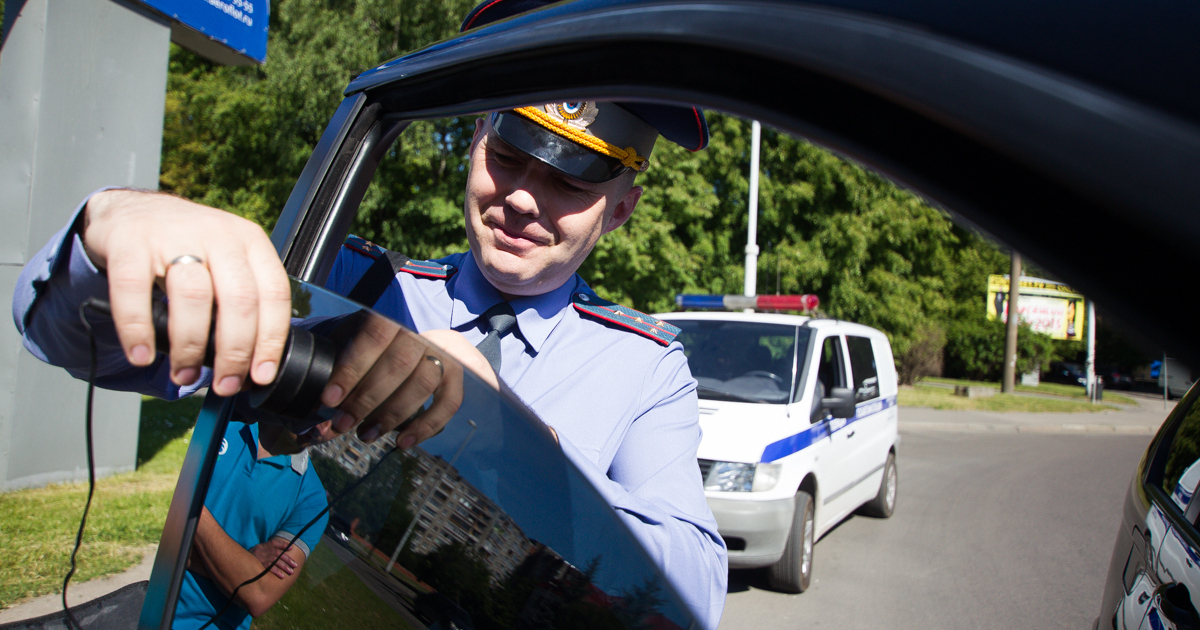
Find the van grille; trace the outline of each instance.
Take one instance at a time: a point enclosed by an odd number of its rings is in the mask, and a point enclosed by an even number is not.
[[[702,480],[706,480],[709,473],[713,465],[714,461],[705,459],[698,459],[698,463],[701,475]]]

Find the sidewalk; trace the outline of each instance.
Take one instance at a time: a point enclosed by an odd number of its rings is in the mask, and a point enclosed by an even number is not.
[[[79,583],[72,581],[68,588],[68,601],[72,607],[95,599],[133,583],[148,580],[157,549],[157,544],[143,549],[143,558],[141,562],[123,573]],[[0,611],[0,624],[35,618],[63,610],[61,592],[35,598],[18,605]]]
[[[939,410],[917,407],[903,407],[899,415],[899,429],[903,432],[965,432],[976,433],[997,432],[1012,433],[1153,435],[1175,406],[1172,400],[1164,411],[1162,398],[1139,393],[1119,392],[1135,399],[1137,406],[1125,406],[1120,410],[1094,412],[1067,413],[995,412],[956,410]]]

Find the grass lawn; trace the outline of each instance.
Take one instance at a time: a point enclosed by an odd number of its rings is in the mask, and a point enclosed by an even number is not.
[[[924,407],[939,409],[996,411],[1053,412],[1091,412],[1118,409],[1114,406],[1106,404],[1092,404],[1085,399],[1033,397],[998,393],[992,397],[980,398],[968,398],[954,395],[953,389],[919,384],[913,388],[903,387],[898,392],[898,402],[899,406]]]
[[[255,630],[288,630],[299,627],[316,627],[334,630],[362,630],[370,628],[382,628],[411,629],[411,625],[379,596],[371,592],[355,574],[335,556],[326,543],[316,547],[295,584],[275,606],[253,622]],[[395,605],[404,606],[398,598]]]
[[[158,542],[192,427],[203,400],[195,397],[172,403],[144,398],[140,420],[137,471],[99,479],[72,584],[124,571],[141,560],[142,549]],[[87,493],[87,483],[73,483],[0,494],[0,590],[0,609],[40,595],[60,592]]]
[[[1087,400],[1087,394],[1084,388],[1067,384],[1043,382],[1037,386],[1016,385],[1016,391],[1023,392],[1046,394]],[[977,385],[995,387],[998,391],[1000,387],[1000,382],[986,382],[934,377],[925,378],[922,382],[940,383],[956,385]],[[1130,405],[1137,405],[1136,401],[1129,397],[1106,390],[1103,394],[1103,402]]]

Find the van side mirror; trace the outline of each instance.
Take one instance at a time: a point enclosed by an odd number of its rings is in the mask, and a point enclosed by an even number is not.
[[[821,399],[821,406],[829,410],[830,414],[836,418],[854,418],[856,411],[856,404],[854,391],[849,388],[838,388],[830,388],[829,395]]]

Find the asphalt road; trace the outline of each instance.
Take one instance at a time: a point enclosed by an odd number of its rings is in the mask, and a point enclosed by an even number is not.
[[[842,629],[1089,628],[1099,612],[1100,597],[1121,515],[1120,509],[1135,466],[1149,442],[1149,435],[1073,435],[994,433],[904,432],[898,459],[900,480],[896,514],[886,521],[855,515],[820,539],[815,548],[813,585],[800,596],[769,592],[763,570],[732,571],[722,630],[826,627]]]

